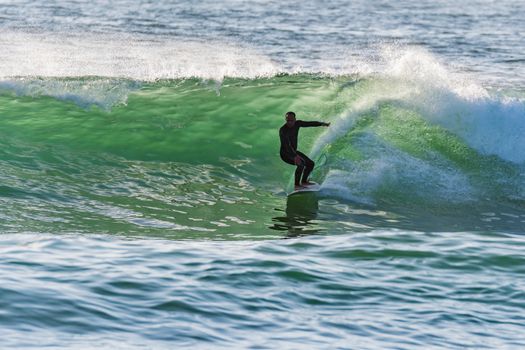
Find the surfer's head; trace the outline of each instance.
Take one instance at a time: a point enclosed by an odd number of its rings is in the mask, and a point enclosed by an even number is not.
[[[285,114],[285,118],[287,126],[289,127],[293,127],[295,123],[296,119],[296,117],[295,113],[290,111]]]

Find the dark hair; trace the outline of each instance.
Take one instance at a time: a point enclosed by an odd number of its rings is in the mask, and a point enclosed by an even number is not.
[[[297,116],[296,115],[294,112],[290,111],[286,113],[285,116],[285,117],[289,117],[289,116],[293,117]]]

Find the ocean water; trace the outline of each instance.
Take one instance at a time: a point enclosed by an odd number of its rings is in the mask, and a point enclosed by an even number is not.
[[[165,349],[184,348],[301,349],[525,349],[525,139],[525,4],[520,1],[324,1],[101,1],[68,1],[0,1],[0,347],[7,349]],[[278,131],[290,109],[301,119],[331,122],[330,128],[307,128],[300,131],[299,148],[317,162],[312,178],[321,184],[321,192],[288,197],[294,168],[280,161]]]

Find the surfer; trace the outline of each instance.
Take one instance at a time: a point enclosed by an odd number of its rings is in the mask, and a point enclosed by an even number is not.
[[[308,127],[329,126],[329,123],[314,121],[308,121],[296,120],[296,114],[293,112],[287,112],[285,116],[286,123],[280,128],[279,133],[281,145],[280,148],[280,156],[283,161],[289,164],[297,166],[295,173],[295,191],[311,184],[308,180],[308,177],[313,169],[315,164],[311,159],[301,152],[297,150],[298,137],[299,127]]]

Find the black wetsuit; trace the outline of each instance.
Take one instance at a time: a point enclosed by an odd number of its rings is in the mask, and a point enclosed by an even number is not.
[[[297,141],[299,129],[301,127],[316,127],[326,125],[322,122],[312,121],[306,121],[296,120],[296,121],[293,127],[288,127],[286,123],[280,128],[279,133],[281,143],[280,152],[281,159],[285,162],[292,165],[296,165],[294,159],[298,154],[302,159],[301,165],[297,165],[295,173],[295,185],[300,185],[301,181],[301,174],[302,176],[302,182],[307,182],[309,174],[310,174],[314,167],[315,163],[304,154],[297,150]]]

